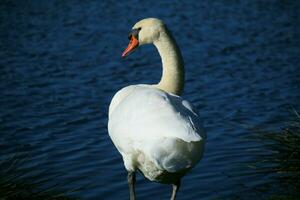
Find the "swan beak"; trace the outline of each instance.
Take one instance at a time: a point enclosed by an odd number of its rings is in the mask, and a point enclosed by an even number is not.
[[[122,58],[124,58],[136,48],[138,47],[139,43],[138,39],[133,35],[132,34],[131,39],[128,45],[128,46],[122,54]]]

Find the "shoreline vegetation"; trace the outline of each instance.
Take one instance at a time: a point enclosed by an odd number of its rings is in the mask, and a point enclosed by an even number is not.
[[[37,177],[28,178],[24,177],[23,169],[19,169],[18,164],[23,161],[26,161],[27,158],[17,154],[11,158],[4,161],[0,161],[0,200],[78,200],[77,198],[69,197],[68,193],[73,191],[63,191],[57,186],[52,186],[44,187],[45,183],[49,182],[50,179],[42,180],[38,180],[44,178],[42,174]],[[24,157],[20,158],[17,157]]]
[[[279,132],[267,131],[260,129],[254,129],[255,134],[250,139],[261,144],[266,151],[265,153],[259,154],[254,162],[247,166],[252,169],[254,173],[259,173],[263,174],[267,176],[270,175],[276,177],[272,181],[263,186],[270,192],[270,196],[265,199],[270,200],[296,200],[300,199],[300,127],[300,114],[295,110],[293,110],[292,118]]]

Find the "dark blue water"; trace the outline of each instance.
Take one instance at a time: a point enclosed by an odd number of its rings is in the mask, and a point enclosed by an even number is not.
[[[110,101],[115,92],[124,86],[141,83],[155,83],[160,79],[161,71],[160,57],[153,46],[144,46],[125,60],[121,60],[121,53],[127,45],[127,34],[135,22],[145,17],[157,17],[163,19],[172,31],[182,51],[186,68],[186,88],[183,96],[195,105],[201,113],[208,135],[205,155],[200,164],[183,179],[179,199],[250,199],[263,197],[250,189],[271,181],[273,177],[260,174],[242,176],[236,175],[245,173],[249,169],[244,165],[263,150],[259,144],[248,141],[243,138],[253,133],[245,127],[265,127],[278,130],[290,116],[289,110],[293,107],[300,110],[300,60],[299,1],[288,0],[252,1],[168,1],[164,2],[136,1],[15,1],[0,1],[0,94],[0,163],[10,159],[17,171],[21,171],[21,178],[37,183],[42,187],[57,187],[70,195],[84,199],[127,199],[128,193],[126,174],[121,157],[108,137],[107,128],[107,114]],[[171,186],[151,183],[139,175],[137,183],[137,194],[139,199],[169,199]],[[1,165],[0,171],[7,170],[7,165]]]

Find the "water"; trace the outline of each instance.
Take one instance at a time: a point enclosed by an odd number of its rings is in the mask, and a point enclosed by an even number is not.
[[[0,135],[0,162],[12,161],[17,171],[21,171],[21,178],[38,184],[42,187],[58,187],[69,195],[85,199],[126,199],[128,195],[126,172],[119,154],[108,137],[107,128],[108,105],[115,92],[125,86],[132,84],[157,82],[161,76],[160,59],[153,46],[146,46],[138,50],[123,61],[120,56],[127,44],[127,34],[135,22],[145,17],[157,17],[162,19],[168,24],[182,51],[186,67],[186,88],[183,97],[193,103],[201,113],[208,135],[207,146],[204,158],[198,166],[185,177],[179,195],[180,199],[198,199],[237,198],[248,199],[262,196],[248,189],[272,181],[272,177],[259,174],[244,176],[236,175],[247,171],[246,163],[255,157],[255,153],[263,151],[258,144],[245,140],[244,137],[253,134],[243,126],[255,127],[260,126],[278,130],[288,118],[291,107],[300,109],[300,78],[299,57],[300,53],[299,22],[299,2],[290,0],[264,1],[184,1],[162,2],[134,1],[119,2],[103,1],[1,1],[0,6]],[[138,175],[137,194],[139,199],[169,199],[171,186],[152,183]],[[1,170],[7,170],[7,165],[1,165]]]

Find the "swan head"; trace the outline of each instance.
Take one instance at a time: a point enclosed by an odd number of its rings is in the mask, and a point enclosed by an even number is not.
[[[125,50],[122,55],[123,58],[133,51],[138,47],[145,44],[149,44],[153,43],[159,39],[160,34],[166,30],[166,27],[164,23],[160,20],[156,18],[146,18],[136,23],[133,27],[128,37],[130,41],[128,46]]]

